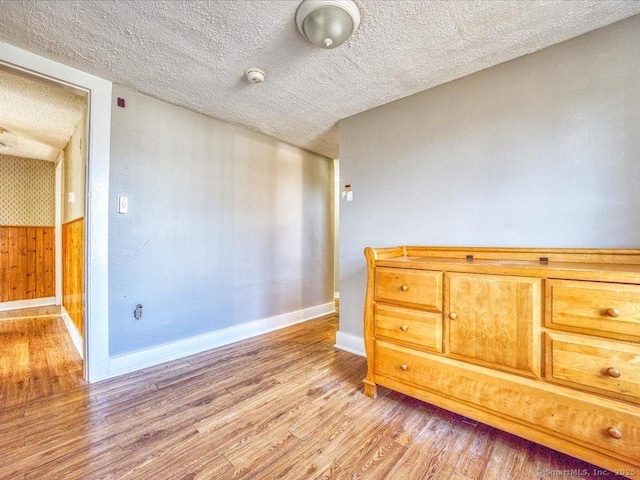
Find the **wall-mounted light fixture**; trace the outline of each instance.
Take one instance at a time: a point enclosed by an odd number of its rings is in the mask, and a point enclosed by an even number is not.
[[[305,0],[299,5],[296,15],[296,23],[301,34],[316,46],[327,49],[336,48],[346,41],[357,29],[360,23],[360,12],[353,0]]]

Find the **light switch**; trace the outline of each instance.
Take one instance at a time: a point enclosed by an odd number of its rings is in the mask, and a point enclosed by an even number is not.
[[[68,195],[68,203],[70,204],[74,204],[75,202],[75,192],[69,192]]]
[[[124,196],[118,196],[117,203],[117,213],[123,214],[127,214],[128,212],[128,197]]]
[[[353,200],[353,192],[350,184],[347,184],[342,192],[342,197],[346,199],[346,201],[350,201],[349,202]]]

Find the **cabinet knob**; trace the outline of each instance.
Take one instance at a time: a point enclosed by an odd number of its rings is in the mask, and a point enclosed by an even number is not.
[[[409,286],[405,284],[401,285],[400,289],[404,292],[406,292],[409,288]]]
[[[408,330],[408,326],[407,325],[403,325],[400,327],[401,331],[406,332]]]
[[[614,367],[610,367],[606,370],[606,374],[610,377],[615,378],[619,378],[621,375],[620,371],[616,368]]]
[[[449,316],[450,319],[455,320],[457,317],[458,316],[457,313],[453,312],[450,312],[448,316]]]
[[[620,313],[618,309],[616,308],[608,308],[606,311],[606,315],[608,315],[610,317],[618,317]]]
[[[610,436],[611,437],[615,439],[620,439],[622,438],[622,434],[618,428],[614,427],[609,427],[607,431]]]
[[[407,371],[409,367],[408,368],[408,364],[402,364],[400,368],[402,369],[400,370]]]

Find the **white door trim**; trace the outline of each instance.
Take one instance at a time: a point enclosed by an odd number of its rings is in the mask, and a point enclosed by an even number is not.
[[[85,351],[85,376],[89,383],[109,376],[109,329],[108,306],[108,227],[109,181],[111,103],[112,83],[108,81],[5,43],[0,42],[0,64],[60,83],[70,85],[89,92],[89,139],[88,144],[89,160],[87,180],[87,203],[85,218],[86,238],[85,270],[86,274]]]
[[[55,293],[56,305],[62,305],[62,282],[63,278],[62,257],[62,180],[64,165],[64,153],[61,152],[56,163],[55,176],[55,221],[54,225],[55,235]]]

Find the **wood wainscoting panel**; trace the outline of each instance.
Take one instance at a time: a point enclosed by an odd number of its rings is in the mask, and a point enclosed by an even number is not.
[[[51,297],[55,295],[55,268],[54,227],[42,226],[0,226],[0,302],[18,301],[39,298]]]
[[[84,218],[80,218],[62,225],[62,232],[63,296],[63,305],[71,318],[79,333],[84,337]]]

